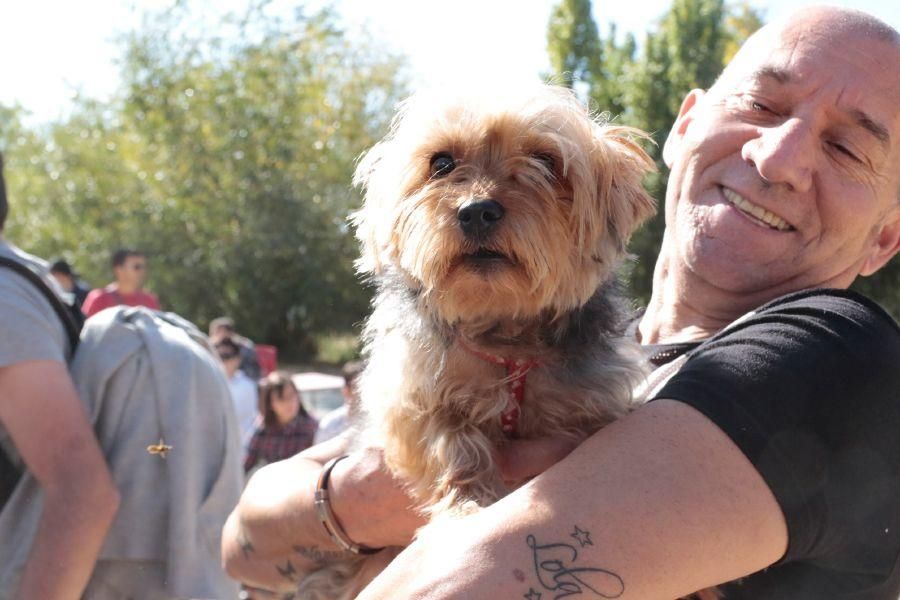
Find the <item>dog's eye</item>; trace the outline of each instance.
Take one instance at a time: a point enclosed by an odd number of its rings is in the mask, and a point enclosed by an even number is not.
[[[538,152],[538,153],[531,154],[533,158],[542,163],[549,172],[554,175],[556,174],[556,161],[555,157],[551,154],[542,152]]]
[[[453,158],[449,153],[441,152],[432,156],[430,163],[430,176],[433,178],[437,178],[445,176],[454,170],[456,166],[456,164]]]

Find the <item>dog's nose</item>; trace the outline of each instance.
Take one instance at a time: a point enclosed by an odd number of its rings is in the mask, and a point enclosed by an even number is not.
[[[493,200],[477,200],[459,208],[457,218],[464,235],[479,237],[489,234],[497,225],[504,215],[505,211],[501,204]]]

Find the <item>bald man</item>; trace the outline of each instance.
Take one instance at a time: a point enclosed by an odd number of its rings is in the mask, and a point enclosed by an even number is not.
[[[358,598],[365,599],[547,600],[568,597],[672,600],[718,584],[727,599],[898,600],[900,586],[900,327],[872,301],[846,290],[856,277],[873,274],[900,250],[900,38],[895,30],[862,12],[822,7],[803,10],[752,35],[711,90],[689,92],[663,150],[670,173],[665,206],[666,228],[649,305],[632,330],[653,365],[650,402],[601,431],[523,487],[477,514],[425,530]],[[262,573],[275,553],[270,532],[278,523],[298,547],[315,542],[322,553],[337,549],[316,525],[311,498],[317,462],[328,457],[322,448],[273,468],[250,485],[226,530],[225,556],[233,572]],[[376,547],[404,540],[417,524],[369,451],[343,460],[332,472],[332,502],[338,520],[355,543]],[[294,474],[295,488],[278,484]]]

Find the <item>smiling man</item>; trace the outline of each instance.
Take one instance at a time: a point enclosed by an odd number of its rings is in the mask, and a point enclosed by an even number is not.
[[[666,232],[656,268],[651,302],[633,330],[655,366],[647,405],[600,431],[562,460],[499,502],[466,518],[429,527],[358,598],[363,599],[556,599],[566,597],[672,600],[717,585],[728,600],[897,600],[900,588],[900,327],[878,305],[846,289],[857,276],[874,273],[900,251],[900,37],[892,28],[861,12],[822,7],[803,10],[754,34],[710,91],[693,90],[686,98],[663,151],[671,170],[666,199]],[[316,470],[300,464],[277,466],[248,491],[231,520],[226,552],[235,573],[242,570],[239,549],[267,544],[276,522],[299,544],[315,541],[323,552],[335,550],[314,527],[311,493]],[[374,476],[366,453],[355,453],[332,472],[332,505],[349,539],[375,548],[408,537],[417,521],[395,517],[378,522],[388,502],[403,506],[388,475]],[[278,497],[276,481],[292,471],[305,481]]]

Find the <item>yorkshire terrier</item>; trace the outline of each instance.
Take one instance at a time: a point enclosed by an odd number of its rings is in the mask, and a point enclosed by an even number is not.
[[[378,285],[373,310],[364,331],[368,363],[358,385],[365,418],[360,434],[365,443],[383,447],[387,463],[432,516],[466,513],[508,494],[493,452],[511,439],[562,436],[578,442],[634,407],[633,390],[645,376],[634,342],[622,337],[623,305],[616,292],[616,269],[622,262],[630,235],[655,209],[641,182],[654,164],[637,142],[647,139],[643,132],[593,117],[569,89],[546,85],[535,86],[459,97],[421,93],[405,101],[386,138],[364,155],[354,179],[366,192],[362,208],[352,217],[363,252],[357,268]],[[310,576],[301,589],[302,598],[352,598],[372,576],[352,578],[344,567]]]

